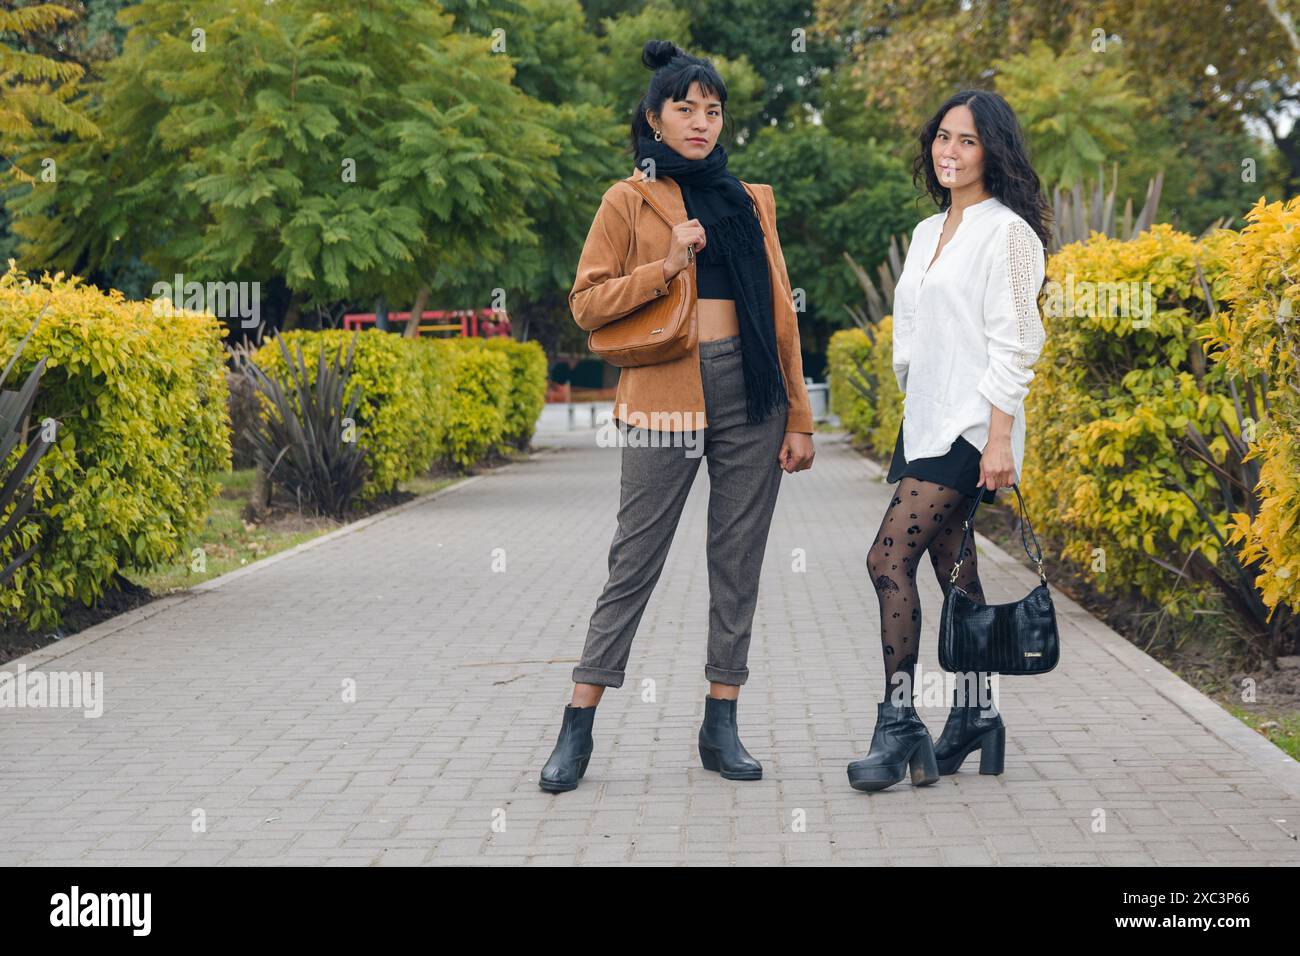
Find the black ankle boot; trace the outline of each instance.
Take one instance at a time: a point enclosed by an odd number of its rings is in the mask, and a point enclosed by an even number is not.
[[[897,705],[891,700],[878,702],[878,716],[868,755],[847,765],[850,785],[856,790],[871,791],[882,790],[902,780],[910,766],[912,784],[920,786],[932,784],[939,779],[933,744],[928,729],[911,704]]]
[[[551,792],[562,792],[576,789],[579,780],[585,773],[593,747],[591,732],[596,706],[577,708],[570,704],[565,707],[562,725],[554,750],[542,770],[539,780],[539,788]]]
[[[951,774],[957,771],[967,756],[975,749],[980,749],[980,764],[979,773],[996,775],[1003,773],[1006,731],[1001,715],[991,704],[988,713],[977,703],[972,706],[965,706],[960,687],[954,690],[952,707],[941,735],[934,745],[940,774]]]
[[[762,775],[762,764],[749,754],[739,739],[736,715],[736,700],[722,700],[706,696],[705,716],[698,737],[699,754],[705,769],[719,772],[723,778],[734,780],[759,780]]]

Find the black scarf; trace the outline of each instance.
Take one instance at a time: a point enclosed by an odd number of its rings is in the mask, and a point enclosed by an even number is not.
[[[653,159],[654,176],[669,176],[680,188],[688,218],[698,219],[706,231],[707,244],[697,255],[697,265],[724,264],[731,275],[740,330],[748,423],[757,423],[788,404],[778,352],[771,295],[771,281],[761,225],[750,196],[738,179],[727,171],[727,153],[721,144],[716,145],[708,157],[699,160],[689,159],[665,143],[641,135],[636,158],[637,168],[645,170],[644,159]]]

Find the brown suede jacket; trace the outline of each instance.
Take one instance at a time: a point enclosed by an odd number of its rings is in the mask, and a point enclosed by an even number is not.
[[[671,228],[627,181],[644,181],[657,203],[678,223],[688,220],[679,186],[669,177],[647,178],[639,169],[625,180],[613,184],[605,193],[584,244],[569,302],[576,324],[588,332],[629,314],[641,305],[669,291],[662,272],[671,239]],[[658,411],[663,429],[673,431],[691,428],[694,421],[707,422],[698,348],[674,361],[622,368],[615,399],[614,417],[627,420],[622,411],[645,420]],[[786,431],[814,434],[811,410],[803,375],[797,316],[792,291],[777,232],[774,194],[770,185],[742,183],[757,203],[771,277],[776,340],[789,403]]]

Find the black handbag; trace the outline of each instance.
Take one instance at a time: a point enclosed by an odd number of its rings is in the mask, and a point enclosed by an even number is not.
[[[991,605],[978,602],[955,583],[965,554],[974,515],[983,497],[977,494],[965,522],[959,557],[951,572],[950,585],[942,607],[938,641],[940,666],[946,671],[959,673],[986,672],[1014,675],[1042,674],[1052,670],[1059,661],[1059,637],[1053,604],[1042,565],[1042,555],[1017,484],[1013,484],[1022,517],[1021,537],[1027,554],[1037,565],[1041,583],[1020,600],[1012,603]],[[1030,552],[1026,529],[1033,540],[1035,553]]]

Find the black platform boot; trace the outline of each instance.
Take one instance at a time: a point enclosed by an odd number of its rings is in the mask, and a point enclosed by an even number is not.
[[[867,756],[848,765],[848,778],[853,789],[868,791],[881,790],[901,781],[910,767],[912,784],[919,786],[932,784],[939,779],[933,744],[928,729],[911,704],[897,705],[891,700],[878,702],[878,719]]]
[[[591,732],[596,706],[578,708],[568,703],[565,708],[562,725],[554,750],[542,770],[539,779],[539,788],[551,792],[562,792],[575,789],[586,770],[593,747]]]
[[[951,774],[957,771],[967,756],[975,749],[980,749],[980,774],[1002,774],[1004,767],[1005,741],[1006,731],[1001,715],[991,704],[986,712],[978,703],[968,707],[962,700],[961,688],[957,687],[953,694],[953,705],[942,733],[934,747],[940,774]]]
[[[719,772],[723,778],[734,780],[759,780],[762,775],[762,764],[749,754],[739,739],[736,715],[737,700],[722,700],[706,696],[705,716],[698,737],[699,754],[705,769]]]

